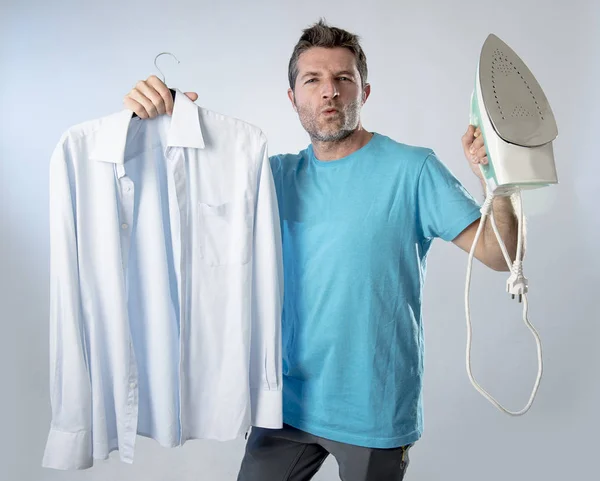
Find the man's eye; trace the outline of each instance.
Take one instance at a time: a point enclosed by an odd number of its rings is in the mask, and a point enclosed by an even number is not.
[[[317,80],[313,78],[314,79],[309,79],[304,83],[311,83]]]
[[[350,79],[346,77],[339,77],[340,80],[346,80],[350,81]]]

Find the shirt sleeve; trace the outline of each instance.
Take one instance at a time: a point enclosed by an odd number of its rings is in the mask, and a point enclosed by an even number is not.
[[[481,216],[480,206],[445,164],[440,161],[434,152],[430,152],[422,164],[418,180],[417,195],[417,213],[420,235],[425,239],[431,239],[437,237],[450,242],[467,227]]]
[[[276,192],[268,152],[266,138],[262,135],[262,148],[258,173],[258,187],[256,199],[253,240],[252,271],[252,325],[250,349],[251,421],[253,426],[269,428],[282,428],[282,351],[281,326],[283,295],[283,270],[282,245],[279,213]]]
[[[50,305],[49,328],[49,354],[50,396],[52,418],[42,463],[42,467],[58,469],[83,469],[91,467],[93,463],[91,427],[92,423],[91,402],[91,387],[88,368],[81,310],[75,210],[67,161],[69,147],[61,141],[54,151],[50,163],[49,209],[50,227]]]

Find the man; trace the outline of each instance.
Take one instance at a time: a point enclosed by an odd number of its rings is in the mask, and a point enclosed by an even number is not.
[[[284,260],[283,365],[284,428],[279,430],[253,428],[237,481],[309,481],[329,454],[336,456],[342,481],[387,481],[403,479],[408,463],[408,450],[422,435],[422,408],[423,340],[421,305],[426,256],[434,237],[441,237],[469,252],[479,223],[479,206],[430,149],[405,145],[363,128],[359,114],[372,89],[367,82],[367,60],[356,35],[320,22],[305,30],[294,50],[289,65],[289,99],[312,143],[301,153],[271,156],[271,166],[277,191],[282,228]],[[167,87],[155,75],[141,82],[125,97],[124,104],[143,119],[172,113],[173,102]],[[498,227],[512,258],[516,251],[517,220],[509,198],[495,199],[493,207]],[[493,231],[487,225],[474,255],[493,270],[508,270]],[[478,164],[487,162],[482,135],[470,125],[461,142],[474,173],[483,181]],[[188,97],[195,101],[198,94],[188,92]]]

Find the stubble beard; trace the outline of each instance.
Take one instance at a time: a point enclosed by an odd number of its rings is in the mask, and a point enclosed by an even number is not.
[[[299,118],[302,125],[309,135],[312,142],[339,142],[345,139],[355,132],[359,124],[359,120],[361,104],[360,99],[358,99],[344,106],[331,106],[339,111],[334,118],[328,119],[321,115],[323,107],[316,111],[307,106],[297,105]]]

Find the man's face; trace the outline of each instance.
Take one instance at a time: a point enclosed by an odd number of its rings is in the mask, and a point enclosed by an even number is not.
[[[360,111],[369,94],[370,88],[367,84],[363,90],[354,54],[348,48],[331,48],[313,47],[300,55],[298,62],[298,74],[294,91],[289,90],[288,95],[299,116],[302,125],[313,140],[324,142],[335,142],[347,137],[358,128],[360,121]]]

